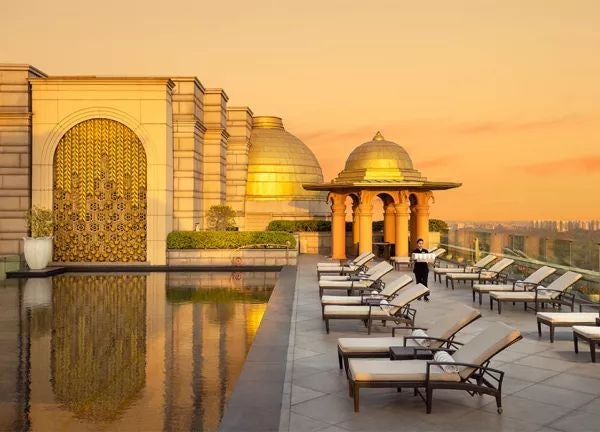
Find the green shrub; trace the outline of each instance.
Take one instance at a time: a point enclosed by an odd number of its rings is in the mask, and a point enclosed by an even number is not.
[[[275,220],[270,222],[267,228],[267,231],[281,231],[290,233],[299,232],[326,232],[331,231],[331,222],[324,220]]]
[[[53,210],[41,207],[35,206],[26,212],[26,219],[28,228],[31,233],[31,237],[35,238],[44,237],[49,237],[53,235]]]
[[[319,220],[275,220],[270,222],[267,228],[267,231],[282,231],[291,233],[298,232],[331,232],[331,221]],[[372,224],[373,228],[373,232],[383,232],[383,221],[374,221]],[[345,232],[351,232],[353,224],[352,221],[345,221]]]
[[[167,249],[228,249],[251,248],[284,248],[288,247],[292,249],[296,247],[296,241],[292,234],[285,232],[269,231],[265,232],[261,231],[204,231],[200,232],[194,231],[174,231],[169,234],[167,238]]]
[[[216,205],[211,207],[207,213],[207,224],[211,230],[220,231],[234,230],[235,222],[235,212],[230,206],[224,205]]]

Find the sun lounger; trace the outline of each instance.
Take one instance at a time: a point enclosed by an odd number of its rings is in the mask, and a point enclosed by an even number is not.
[[[348,363],[349,375],[349,392],[354,401],[354,411],[359,412],[359,393],[361,388],[412,388],[426,401],[426,412],[430,414],[432,407],[433,391],[437,389],[449,389],[464,390],[472,394],[487,394],[496,398],[498,414],[502,412],[501,393],[504,372],[489,367],[489,360],[506,348],[522,338],[519,331],[502,323],[495,323],[461,347],[453,354],[436,354],[434,361],[418,360],[352,359]],[[420,393],[419,389],[425,389],[425,397]]]
[[[330,274],[321,275],[319,279],[320,281],[327,280],[334,280],[339,281],[364,279],[368,278],[374,274],[382,268],[386,268],[390,265],[386,262],[382,261],[366,269],[359,272],[351,274],[338,275]]]
[[[524,303],[524,309],[528,310],[528,303],[534,303],[534,309],[537,313],[540,305],[550,304],[554,307],[560,308],[563,305],[569,306],[572,312],[574,309],[575,296],[565,291],[578,281],[583,275],[570,271],[568,271],[555,280],[546,287],[540,286],[524,291],[512,291],[508,292],[502,291],[490,291],[490,309],[493,309],[493,303],[497,302],[499,315],[501,312],[501,306],[502,302]]]
[[[345,262],[344,265],[360,265],[359,263],[360,261],[366,259],[369,255],[375,255],[371,252],[364,252],[353,259]],[[321,262],[317,263],[317,267],[337,266],[341,265],[340,262],[330,261],[328,262]]]
[[[436,276],[441,284],[441,276],[451,273],[477,272],[493,262],[498,257],[491,255],[487,255],[475,263],[471,266],[464,265],[460,265],[456,267],[434,267],[433,272],[435,282]]]
[[[321,297],[322,313],[324,313],[324,309],[326,305],[362,305],[366,304],[366,301],[383,300],[389,300],[396,295],[398,291],[406,286],[413,281],[412,277],[408,275],[402,275],[392,281],[383,284],[383,289],[375,294],[371,292],[359,295],[349,295],[344,296],[334,295],[324,295]]]
[[[398,327],[402,329],[412,330],[411,335],[407,337],[395,336],[395,327],[391,337],[376,337],[366,338],[362,337],[346,338],[339,338],[337,347],[340,370],[347,365],[349,358],[365,358],[384,357],[389,358],[391,346],[405,346],[420,347],[427,346],[431,348],[449,347],[457,332],[482,316],[479,311],[465,305],[459,304],[431,324],[428,328],[412,327]]]
[[[472,288],[473,294],[473,301],[475,301],[476,293],[479,293],[479,304],[482,304],[482,294],[491,292],[492,291],[521,291],[536,287],[546,278],[555,272],[557,269],[547,266],[543,266],[535,271],[524,280],[518,280],[511,284],[474,284]]]
[[[377,272],[367,278],[356,278],[356,280],[340,281],[319,280],[319,296],[322,297],[325,290],[346,290],[349,296],[353,290],[358,290],[363,291],[377,289],[379,288],[381,278],[388,273],[393,270],[393,266],[386,262],[382,262]]]
[[[575,353],[579,353],[578,346],[578,340],[581,339],[585,341],[589,344],[590,348],[591,359],[594,364],[596,361],[596,355],[595,346],[600,344],[600,319],[597,319],[597,326],[573,326],[573,337]]]
[[[376,256],[371,252],[365,252],[354,259],[343,264],[332,262],[323,262],[317,264],[317,275],[319,279],[322,273],[339,273],[337,274],[353,273],[357,272],[363,269],[366,264],[367,263],[372,260]]]
[[[420,298],[429,293],[429,289],[421,284],[409,286],[401,290],[388,304],[384,305],[379,304],[373,305],[349,306],[328,305],[324,307],[323,318],[325,322],[326,332],[329,333],[329,321],[333,319],[358,319],[364,322],[370,334],[373,321],[379,320],[385,322],[390,320],[396,323],[406,323],[413,326],[416,310],[409,308],[411,302]]]
[[[537,319],[538,334],[540,338],[542,335],[541,323],[549,326],[550,334],[550,343],[554,342],[555,327],[565,327],[582,326],[595,325],[596,319],[600,318],[600,304],[580,304],[579,312],[537,312],[536,316]],[[583,309],[587,307],[592,308],[597,308],[599,312],[584,312]]]
[[[454,291],[454,281],[471,281],[472,286],[475,282],[479,283],[488,282],[492,283],[498,280],[503,271],[515,262],[513,259],[503,258],[488,269],[481,269],[476,272],[452,273],[446,274],[446,286],[448,286],[448,282],[450,279],[452,288]]]

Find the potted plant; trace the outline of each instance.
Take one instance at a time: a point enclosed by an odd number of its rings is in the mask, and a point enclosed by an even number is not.
[[[53,249],[53,214],[51,210],[35,206],[28,211],[26,216],[28,228],[32,237],[24,237],[24,253],[25,259],[30,269],[35,270],[40,270],[45,268],[52,259]]]

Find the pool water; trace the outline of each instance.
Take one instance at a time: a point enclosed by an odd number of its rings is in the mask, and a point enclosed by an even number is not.
[[[278,276],[276,272],[255,272],[243,273],[209,272],[197,273],[97,274],[67,274],[44,279],[12,280],[0,282],[0,430],[65,431],[217,431],[227,401],[230,397],[264,313],[269,298]]]

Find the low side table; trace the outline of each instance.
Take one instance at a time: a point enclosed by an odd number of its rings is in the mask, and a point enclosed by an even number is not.
[[[404,346],[391,346],[390,349],[390,360],[411,360],[416,359],[429,360],[433,358],[432,352],[422,352],[415,356],[415,349],[422,347]]]

